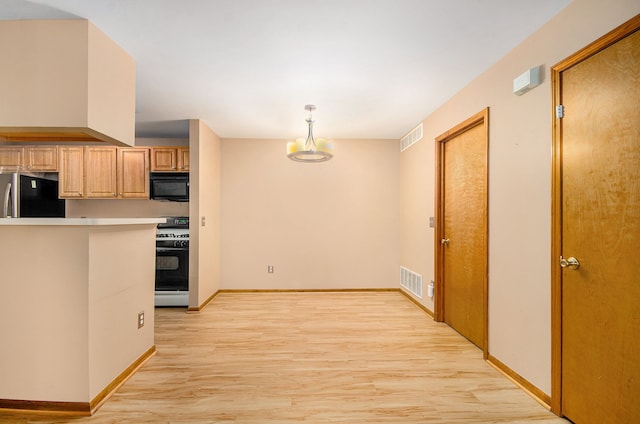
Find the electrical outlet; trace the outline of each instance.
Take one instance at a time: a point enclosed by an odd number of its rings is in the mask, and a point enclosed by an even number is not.
[[[274,273],[274,267],[272,265],[268,265],[268,273]]]
[[[142,311],[138,313],[137,320],[138,329],[142,328],[144,325],[144,311]]]

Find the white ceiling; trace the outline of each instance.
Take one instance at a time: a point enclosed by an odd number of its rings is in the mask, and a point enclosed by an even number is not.
[[[330,138],[399,138],[566,6],[571,0],[176,0],[0,0],[0,19],[87,18],[127,51],[136,60],[136,132],[138,136],[186,136],[188,118],[200,118],[222,138],[290,138],[306,136],[305,104],[317,104],[315,136]]]

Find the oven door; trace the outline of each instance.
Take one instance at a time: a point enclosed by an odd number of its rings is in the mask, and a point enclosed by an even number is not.
[[[156,247],[156,274],[155,291],[188,291],[189,271],[189,259],[188,248],[182,247],[178,248],[168,247]]]

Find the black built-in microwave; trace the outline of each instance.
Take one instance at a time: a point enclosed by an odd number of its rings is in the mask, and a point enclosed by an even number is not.
[[[189,173],[150,173],[150,193],[151,199],[156,200],[168,201],[185,202],[189,202]]]

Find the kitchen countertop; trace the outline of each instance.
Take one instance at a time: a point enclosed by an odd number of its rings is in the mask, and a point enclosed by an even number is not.
[[[0,218],[0,226],[6,225],[7,226],[102,226],[125,225],[154,224],[163,223],[167,222],[165,218]]]

